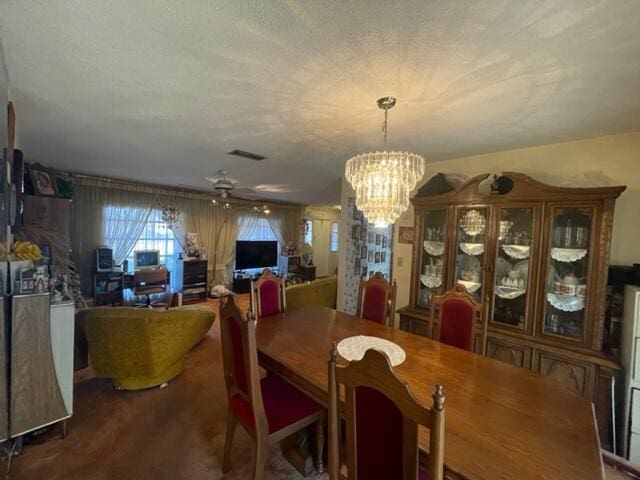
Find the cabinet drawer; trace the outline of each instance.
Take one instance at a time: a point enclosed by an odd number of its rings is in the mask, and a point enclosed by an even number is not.
[[[586,398],[590,398],[595,375],[595,366],[591,364],[583,363],[572,358],[544,351],[538,351],[536,360],[535,367],[538,372],[550,377],[569,390]]]
[[[640,434],[635,433],[631,433],[630,437],[629,452],[629,461],[635,464],[640,464]]]
[[[633,340],[635,344],[635,348],[633,350],[634,353],[632,361],[633,368],[632,375],[633,379],[637,381],[640,380],[640,338],[634,338]]]
[[[631,389],[631,418],[630,425],[631,431],[635,433],[640,434],[640,390],[635,388]]]
[[[426,337],[430,337],[430,330],[427,323],[426,322],[418,321],[415,320],[411,322],[411,333]]]
[[[486,355],[491,358],[519,367],[528,368],[530,367],[532,353],[531,348],[509,341],[493,337],[487,337],[487,344]]]
[[[400,315],[400,328],[405,331],[418,335],[426,337],[429,337],[430,332],[428,327],[428,323],[422,320],[416,319],[416,318],[404,315]]]

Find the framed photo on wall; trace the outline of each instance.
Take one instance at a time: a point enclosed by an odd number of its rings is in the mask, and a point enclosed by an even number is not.
[[[37,164],[28,164],[27,168],[33,189],[36,195],[47,196],[57,196],[57,191],[53,176],[49,170]]]
[[[382,248],[385,249],[387,248],[387,238],[386,236],[382,236],[382,240],[381,245],[382,243]]]
[[[401,226],[398,230],[398,243],[408,244],[412,244],[414,239],[414,227]]]
[[[381,252],[375,252],[375,263],[380,263],[381,261]]]
[[[368,262],[374,262],[375,258],[375,252],[373,250],[369,250],[368,255]]]
[[[381,263],[385,263],[386,261],[386,251],[382,251],[381,254]]]
[[[356,258],[355,260],[354,269],[354,274],[355,276],[359,276],[361,273],[361,262],[360,258]]]
[[[376,234],[375,237],[375,243],[376,245],[380,245],[381,243],[381,234]]]
[[[361,259],[367,259],[368,253],[368,249],[366,245],[363,245],[361,248],[361,256],[360,254]]]

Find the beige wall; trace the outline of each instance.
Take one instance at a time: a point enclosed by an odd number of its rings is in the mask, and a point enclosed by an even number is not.
[[[462,173],[471,177],[479,174],[506,171],[523,173],[545,183],[560,186],[599,186],[626,185],[627,189],[617,201],[614,224],[611,257],[611,264],[625,264],[640,263],[640,132],[627,134],[608,136],[591,139],[460,158],[429,164],[425,180],[438,173]],[[412,245],[394,244],[394,275],[398,283],[397,307],[401,307],[409,303]],[[411,206],[396,224],[396,227],[413,225],[413,210]]]

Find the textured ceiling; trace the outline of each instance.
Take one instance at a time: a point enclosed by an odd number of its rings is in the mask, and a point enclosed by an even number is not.
[[[17,114],[19,142],[29,160],[76,171],[206,189],[205,177],[224,167],[243,185],[264,191],[262,197],[312,203],[337,203],[345,159],[358,152],[381,147],[381,114],[374,102],[380,95],[396,95],[400,102],[390,114],[390,146],[415,151],[433,160],[629,131],[640,131],[640,0],[482,1],[274,1],[42,0],[1,0],[0,29]],[[259,163],[225,154],[236,147],[270,157]]]

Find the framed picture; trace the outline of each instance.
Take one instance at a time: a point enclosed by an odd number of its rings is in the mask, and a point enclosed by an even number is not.
[[[414,227],[406,227],[408,226],[403,227],[401,226],[398,230],[398,243],[408,244],[412,244],[414,239]]]
[[[375,263],[380,263],[381,261],[381,252],[377,251],[379,252],[375,252]]]
[[[375,252],[373,250],[369,250],[368,255],[368,262],[374,262],[375,258]]]
[[[369,244],[373,244],[375,240],[375,237],[373,232],[369,232],[368,235],[368,242]]]
[[[29,177],[35,194],[43,196],[56,196],[57,192],[53,177],[49,170],[37,164],[29,164],[28,169]]]
[[[386,249],[387,247],[387,238],[386,236],[382,236],[382,242],[381,244],[383,249]]]
[[[385,263],[386,261],[386,251],[382,251],[381,254],[381,263]]]
[[[354,274],[355,276],[359,276],[361,273],[361,262],[360,258],[356,258],[355,260],[354,267]]]
[[[361,275],[364,279],[367,275],[368,270],[367,265],[362,265]]]
[[[361,253],[360,255],[361,259],[367,259],[368,253],[368,249],[366,245],[363,245],[361,248]]]
[[[375,243],[376,245],[380,245],[381,243],[381,234],[376,234],[375,237]]]
[[[366,226],[364,225],[362,225],[361,230],[360,239],[364,241],[366,240],[367,233]]]
[[[357,240],[359,237],[358,229],[359,225],[352,225],[351,233],[351,237],[353,240]]]

